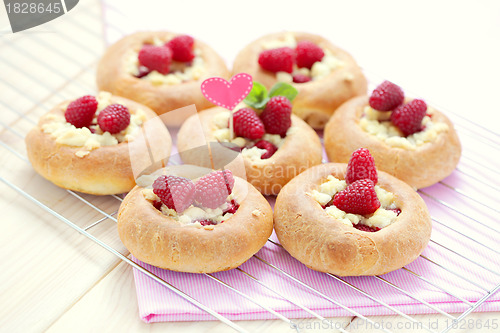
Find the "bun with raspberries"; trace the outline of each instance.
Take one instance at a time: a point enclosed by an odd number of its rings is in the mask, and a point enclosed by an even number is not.
[[[91,194],[102,195],[125,193],[135,187],[135,176],[147,168],[167,161],[171,150],[171,138],[167,129],[152,110],[143,105],[121,97],[114,96],[106,92],[101,92],[97,97],[89,95],[61,103],[41,117],[37,125],[28,134],[25,139],[28,157],[36,172],[55,184],[63,188]]]
[[[294,104],[294,114],[305,121],[315,129],[322,129],[334,111],[344,102],[352,97],[365,94],[367,89],[367,81],[353,58],[345,51],[332,44],[321,36],[300,32],[283,32],[266,35],[248,44],[237,56],[233,65],[233,73],[245,72],[252,75],[253,79],[270,88],[279,81],[292,84],[299,92]]]
[[[149,107],[160,115],[176,109],[195,104],[198,111],[214,105],[204,98],[200,90],[201,83],[205,78],[215,76],[227,78],[230,74],[224,61],[214,50],[204,43],[187,35],[181,35],[164,31],[137,32],[121,39],[109,47],[99,62],[97,72],[97,84],[100,90],[104,90],[139,102]],[[185,118],[182,113],[175,113],[163,118],[167,124],[180,125]]]
[[[325,127],[324,138],[325,149],[330,162],[347,163],[352,152],[360,147],[367,147],[373,156],[378,169],[386,172],[406,182],[414,188],[422,188],[434,184],[448,176],[455,168],[459,161],[461,153],[461,144],[451,121],[442,113],[427,105],[424,100],[407,98],[400,87],[386,80],[375,88],[370,96],[362,96],[351,99],[342,105],[332,117]]]
[[[339,163],[331,163],[315,166],[300,174],[287,184],[278,195],[274,209],[274,226],[276,234],[281,244],[292,256],[312,269],[343,276],[380,275],[401,268],[416,259],[427,245],[431,234],[431,219],[424,201],[412,188],[402,181],[384,172],[377,172],[368,150],[361,147],[347,164]]]
[[[151,265],[170,270],[194,273],[207,273],[227,270],[239,266],[262,248],[271,234],[273,226],[272,210],[266,199],[251,185],[239,177],[234,177],[229,170],[213,171],[208,169],[187,165],[169,167],[139,179],[138,184],[123,200],[118,213],[118,231],[123,244],[136,258]]]
[[[234,134],[231,138],[230,121],[230,112],[220,107],[215,107],[201,112],[187,119],[181,127],[178,133],[178,149],[182,158],[185,163],[209,167],[213,157],[201,154],[197,147],[206,146],[207,142],[219,142],[223,144],[231,144],[233,149],[241,153],[247,180],[263,194],[268,195],[276,195],[286,183],[299,173],[314,165],[321,163],[322,157],[322,149],[319,137],[313,129],[298,117],[292,114],[292,102],[297,92],[291,85],[279,83],[269,90],[255,81],[252,90],[243,103],[235,108],[233,119]]]

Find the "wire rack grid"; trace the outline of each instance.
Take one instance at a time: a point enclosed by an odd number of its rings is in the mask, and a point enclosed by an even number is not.
[[[430,188],[418,191],[429,204],[434,226],[481,249],[483,257],[472,257],[460,248],[450,246],[447,241],[433,235],[429,247],[451,259],[435,258],[430,253],[419,257],[435,269],[481,291],[481,296],[473,301],[466,299],[456,290],[440,284],[422,272],[418,272],[410,267],[402,267],[407,274],[453,297],[463,310],[457,313],[447,312],[409,289],[403,284],[396,283],[383,276],[369,277],[428,308],[428,312],[439,313],[450,319],[449,324],[440,331],[447,332],[458,322],[489,300],[500,289],[500,271],[493,261],[500,252],[495,242],[484,242],[481,235],[488,234],[498,241],[500,227],[492,215],[499,212],[494,199],[500,192],[500,187],[490,180],[492,175],[498,175],[495,165],[485,157],[497,154],[500,147],[498,135],[457,115],[449,113],[455,122],[465,147],[462,160],[454,174],[454,178],[440,181],[439,186],[452,194],[444,198]],[[39,116],[49,110],[57,102],[94,91],[93,72],[102,49],[89,50],[86,44],[62,32],[51,38],[41,39],[27,35],[4,42],[0,59],[0,71],[9,75],[0,78],[0,88],[4,90],[0,105],[3,110],[0,131],[1,158],[6,161],[17,159],[29,165],[26,155],[23,140],[29,128],[35,125]],[[99,217],[84,224],[60,214],[54,206],[47,205],[41,196],[20,181],[15,172],[11,173],[8,164],[3,163],[0,180],[27,200],[66,224],[71,228],[102,247],[121,260],[150,277],[175,294],[239,332],[247,332],[245,328],[209,307],[169,282],[164,280],[131,260],[126,250],[117,245],[118,236],[115,232],[113,241],[96,236],[92,232],[98,225],[115,222],[119,205],[122,200],[121,196],[95,197],[67,190],[67,195],[76,198],[80,205],[90,207]],[[377,326],[374,321],[357,309],[347,306],[337,299],[311,286],[275,263],[268,261],[258,253],[251,260],[258,262],[266,269],[274,271],[282,277],[284,283],[297,285],[322,298],[343,310],[344,315],[358,317]],[[331,279],[332,285],[343,286],[353,294],[361,295],[366,298],[430,332],[436,332],[431,327],[387,302],[384,298],[375,296],[354,281],[326,273]],[[312,317],[324,322],[324,316],[304,305],[292,295],[277,291],[254,275],[240,267],[230,272],[261,286],[271,293],[304,311],[303,317]],[[295,321],[269,307],[250,293],[245,293],[212,274],[205,274],[206,278],[224,287],[227,293],[254,303],[277,318],[289,324],[292,330],[301,331]],[[99,29],[89,29],[81,22],[71,21],[72,29],[92,40],[93,45],[102,45],[102,36]],[[73,48],[81,56],[78,61],[64,53],[55,53],[51,43],[58,43]],[[469,232],[454,227],[453,221],[457,215],[467,220],[476,231]],[[457,270],[451,261],[459,259],[472,264],[477,268],[471,272]],[[484,285],[477,282],[475,276],[485,274],[494,276],[494,284]],[[38,57],[27,51],[29,47],[42,50],[50,56]],[[489,188],[488,194],[473,192],[476,184]],[[270,238],[267,246],[283,252],[279,243]],[[80,11],[90,19],[94,17],[90,9]],[[32,67],[20,66],[19,57]],[[13,82],[5,78],[10,76],[22,78]],[[47,84],[46,75],[57,78]],[[388,328],[378,327],[380,331],[390,332]],[[379,81],[374,75],[369,74],[375,83]],[[343,332],[348,332],[348,328],[338,328]],[[52,56],[60,60],[48,61]],[[67,65],[60,67],[56,64],[60,62]],[[486,213],[477,214],[478,210]]]

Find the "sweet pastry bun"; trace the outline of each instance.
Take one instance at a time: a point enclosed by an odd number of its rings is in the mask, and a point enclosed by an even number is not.
[[[130,191],[135,185],[134,173],[140,173],[139,167],[146,168],[154,165],[166,164],[171,148],[171,138],[167,129],[152,110],[136,102],[117,96],[111,96],[109,102],[125,105],[131,114],[136,114],[139,110],[145,114],[146,121],[141,125],[141,129],[131,141],[124,141],[117,144],[101,146],[90,150],[83,149],[83,147],[56,142],[56,138],[43,130],[44,125],[50,124],[55,117],[63,117],[66,109],[70,101],[63,102],[41,117],[37,125],[28,134],[25,139],[28,157],[35,171],[48,180],[60,187],[85,193],[99,195],[104,195],[124,193]],[[149,156],[159,157],[155,160],[151,161]]]
[[[322,147],[318,136],[312,128],[296,116],[292,114],[292,125],[286,136],[283,144],[270,158],[253,160],[247,158],[243,158],[247,181],[254,186],[264,195],[276,195],[286,183],[301,172],[314,165],[321,163],[322,157]],[[225,110],[220,107],[214,107],[199,113],[187,119],[178,132],[177,146],[182,159],[185,163],[209,167],[210,157],[201,154],[195,147],[204,146],[208,142],[217,142],[215,135],[217,128],[213,120],[215,115]]]
[[[150,81],[131,75],[127,69],[130,64],[130,57],[137,58],[137,54],[144,44],[153,44],[157,41],[167,41],[179,35],[171,32],[161,31],[152,31],[148,32],[139,32],[126,36],[109,47],[99,62],[97,70],[97,84],[100,90],[108,91],[116,95],[125,97],[143,104],[154,110],[157,114],[161,115],[173,110],[190,105],[195,104],[198,111],[214,105],[203,97],[200,88],[201,84],[205,78],[216,76],[225,78],[229,78],[229,72],[223,59],[211,48],[200,40],[195,40],[194,47],[200,50],[205,70],[199,78],[175,84],[154,84]],[[175,125],[179,126],[186,117],[181,113],[177,113],[161,118],[169,125]]]
[[[149,264],[162,268],[177,271],[195,273],[207,273],[228,270],[240,265],[251,257],[264,246],[272,232],[273,224],[272,209],[264,197],[251,185],[241,178],[236,177],[233,192],[238,199],[239,207],[233,215],[222,223],[215,225],[200,227],[189,225],[181,225],[175,220],[155,208],[144,196],[142,191],[145,187],[137,186],[126,196],[119,209],[118,216],[118,230],[120,238],[127,249],[138,259]]]
[[[347,164],[329,163],[313,167],[297,176],[284,187],[277,198],[274,210],[275,232],[281,244],[292,256],[312,269],[342,276],[379,275],[401,268],[416,259],[428,243],[431,233],[431,220],[426,205],[417,193],[405,183],[384,172],[378,172],[378,186],[394,194],[396,205],[402,210],[393,223],[375,232],[365,232],[345,224],[326,213],[325,209],[308,193],[316,189],[331,175],[339,179],[344,179]]]
[[[455,168],[459,161],[461,153],[461,145],[452,123],[443,113],[433,109],[432,116],[432,122],[446,124],[447,129],[441,132],[431,141],[412,149],[391,146],[364,130],[360,127],[360,120],[365,109],[368,105],[368,96],[360,96],[350,100],[339,107],[327,124],[324,133],[324,143],[329,162],[347,163],[352,152],[361,147],[367,148],[374,157],[377,169],[384,171],[404,181],[415,188],[421,188],[432,185],[448,176]]]
[[[327,50],[342,64],[320,79],[314,80],[304,83],[290,83],[300,92],[294,101],[293,113],[316,129],[322,129],[332,114],[342,103],[355,96],[365,94],[367,90],[367,81],[352,56],[322,37],[317,35],[300,32],[287,33],[283,32],[266,35],[252,42],[239,52],[235,59],[233,66],[233,74],[243,72],[250,74],[254,80],[270,88],[279,81],[275,73],[262,69],[258,62],[259,54],[264,50],[263,45],[287,38],[287,34],[292,34],[297,42],[308,40]]]

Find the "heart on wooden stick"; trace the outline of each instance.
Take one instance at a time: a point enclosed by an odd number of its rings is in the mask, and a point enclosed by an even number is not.
[[[201,89],[202,93],[210,102],[232,111],[250,92],[253,85],[252,78],[249,74],[243,73],[239,73],[232,77],[229,82],[223,78],[217,77],[209,78],[202,82]]]

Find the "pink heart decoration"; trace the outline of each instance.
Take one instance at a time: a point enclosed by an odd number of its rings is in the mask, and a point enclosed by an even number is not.
[[[239,73],[232,77],[229,82],[222,78],[218,77],[207,78],[201,85],[202,94],[211,102],[226,109],[233,110],[237,104],[241,102],[250,92],[253,85],[252,78],[249,74],[243,73]]]

